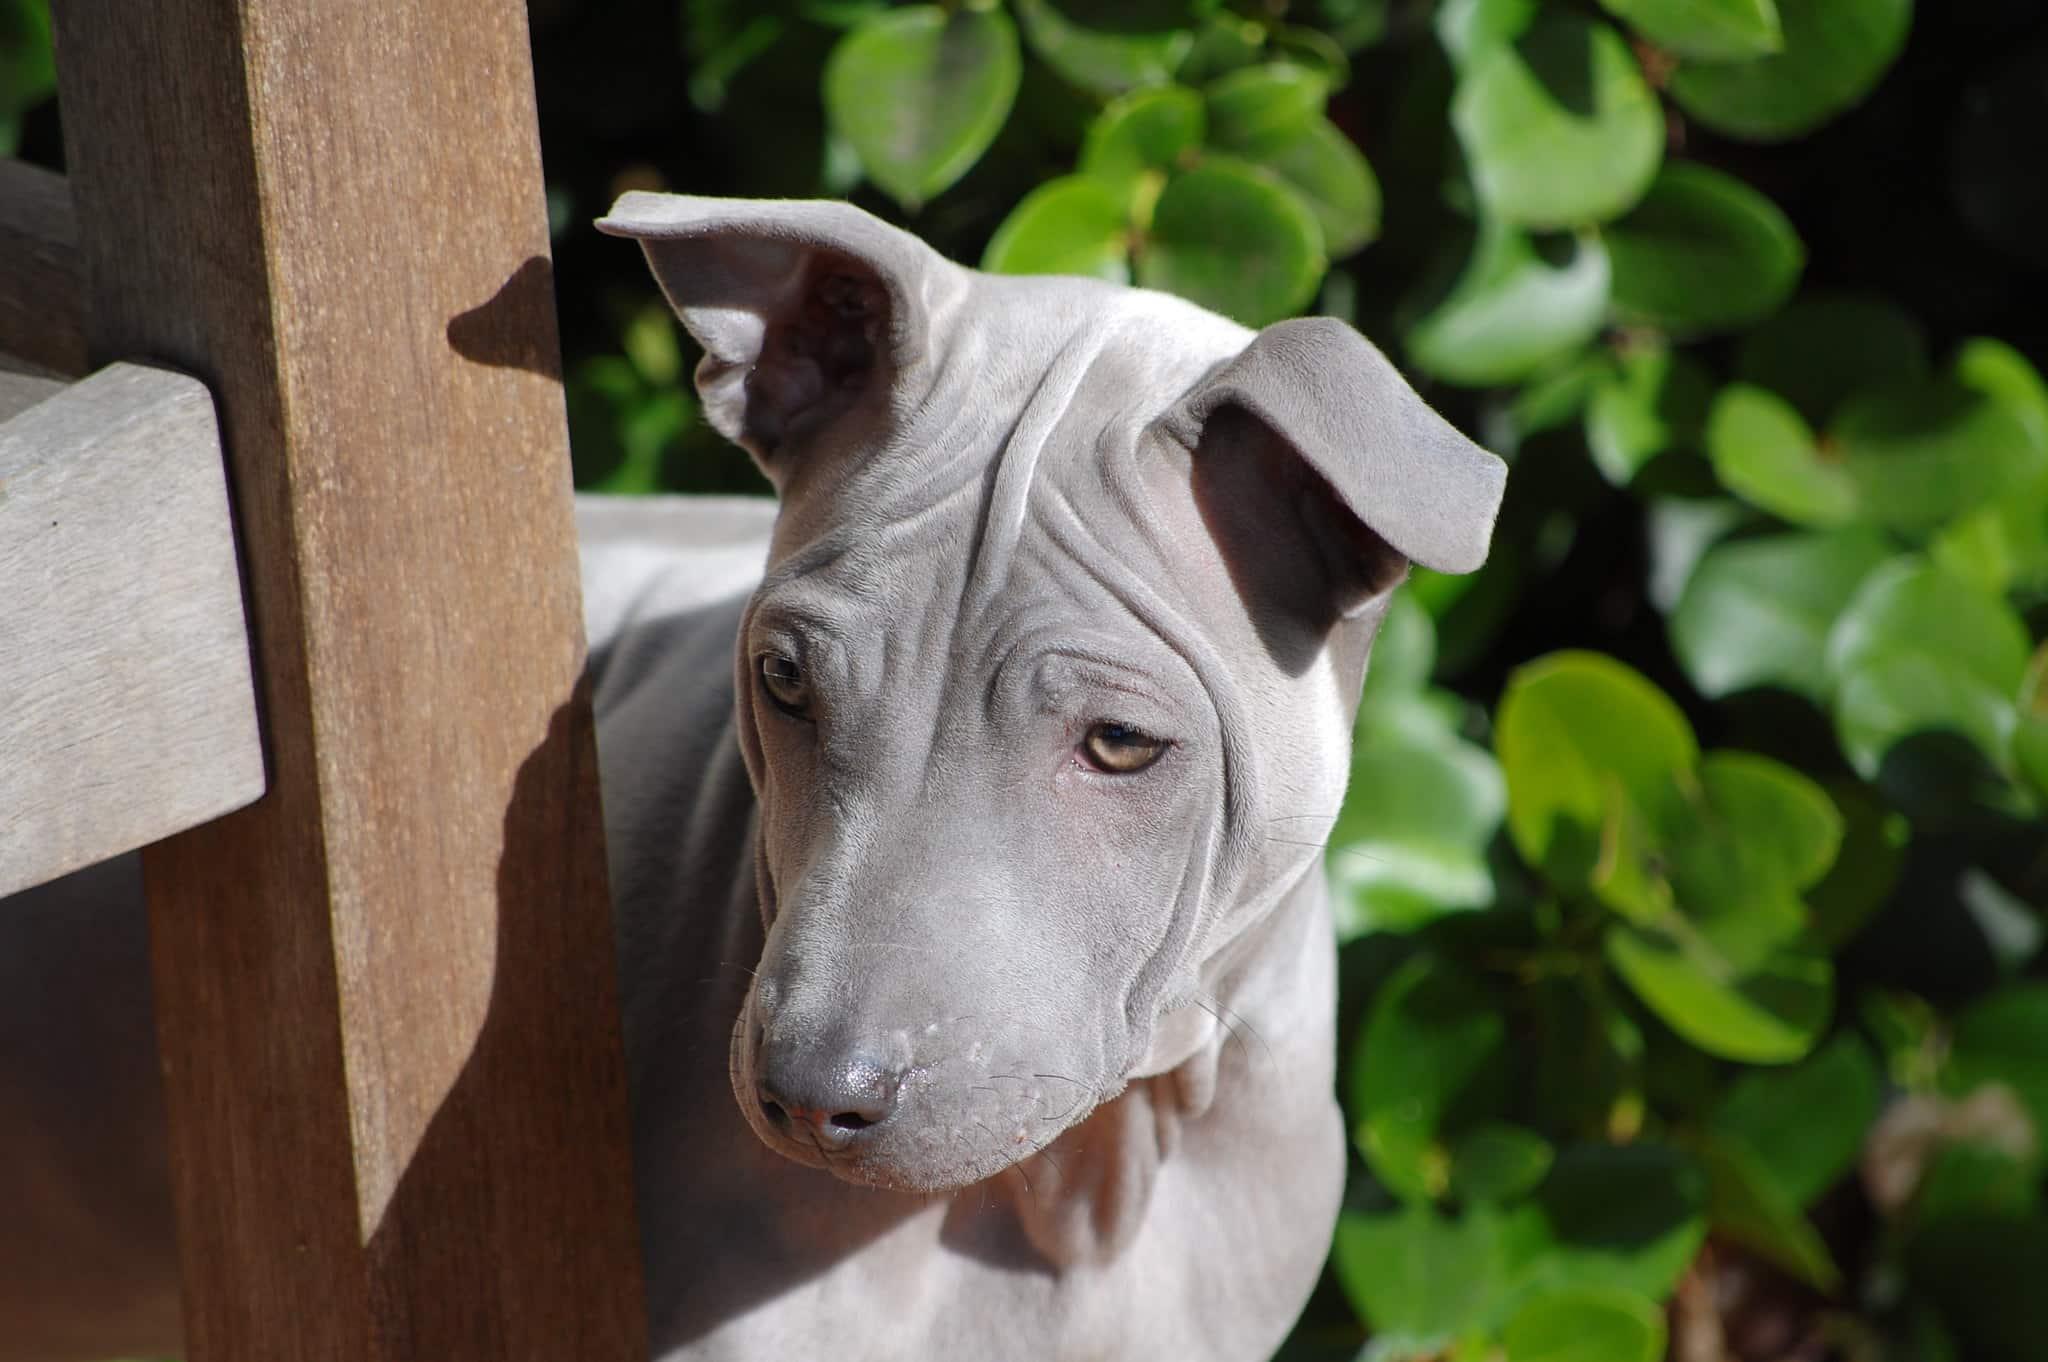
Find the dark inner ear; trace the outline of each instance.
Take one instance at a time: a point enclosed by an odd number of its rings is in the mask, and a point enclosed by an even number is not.
[[[886,290],[867,268],[837,253],[813,250],[803,262],[804,278],[795,306],[769,318],[759,354],[745,381],[746,399],[742,441],[770,459],[785,440],[839,416],[859,399],[883,362],[881,345],[890,322]]]
[[[1269,655],[1286,674],[1297,677],[1313,665],[1339,623],[1354,618],[1404,578],[1409,563],[1343,505],[1330,485],[1265,424],[1237,407],[1223,406],[1209,416],[1191,459],[1195,500]]]

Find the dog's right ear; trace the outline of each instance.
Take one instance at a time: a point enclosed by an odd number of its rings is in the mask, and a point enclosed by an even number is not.
[[[749,450],[778,488],[787,478],[791,456],[871,394],[885,393],[926,358],[935,308],[964,284],[964,272],[916,239],[846,202],[719,199],[630,191],[596,224],[601,232],[640,240],[657,281],[686,327],[707,351],[695,379],[713,427]]]

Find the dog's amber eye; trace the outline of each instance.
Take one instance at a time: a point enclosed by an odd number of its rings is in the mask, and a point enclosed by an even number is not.
[[[784,711],[793,715],[802,716],[807,708],[810,690],[800,667],[794,659],[781,654],[765,653],[758,660],[758,669],[762,686],[772,701]]]
[[[1144,769],[1157,761],[1167,748],[1167,743],[1126,725],[1112,722],[1101,722],[1092,726],[1084,737],[1082,748],[1089,761],[1103,771],[1115,774],[1130,774]]]

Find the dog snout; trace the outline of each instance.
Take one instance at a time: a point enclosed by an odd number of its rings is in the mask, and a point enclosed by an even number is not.
[[[757,1062],[757,1095],[768,1123],[800,1139],[809,1139],[828,1153],[849,1148],[889,1120],[896,1110],[904,1070],[883,1058],[879,1047],[778,1044],[771,1035],[764,1040]]]

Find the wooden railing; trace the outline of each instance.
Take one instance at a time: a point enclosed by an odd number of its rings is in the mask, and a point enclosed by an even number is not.
[[[54,10],[68,177],[0,165],[0,350],[18,357],[0,388],[0,891],[142,842],[191,1362],[264,1358],[637,1360],[645,1356],[602,831],[583,657],[570,487],[527,35],[520,0],[428,0],[398,7],[313,0],[57,0]]]

